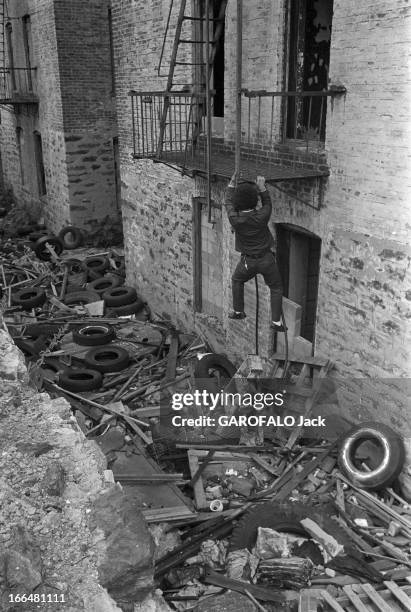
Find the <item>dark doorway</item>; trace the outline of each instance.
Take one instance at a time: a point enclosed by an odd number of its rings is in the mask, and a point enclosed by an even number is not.
[[[318,290],[321,247],[321,239],[311,233],[288,224],[280,224],[276,226],[277,234],[277,260],[283,283],[285,296],[302,307],[301,336],[312,342],[314,341]]]
[[[309,92],[324,91],[328,90],[328,79],[333,9],[333,0],[290,0],[290,18],[288,68],[288,90]],[[311,137],[325,139],[325,125],[326,101],[324,97],[306,97],[304,100],[291,96],[288,100],[287,117],[287,138],[305,138],[308,132]]]

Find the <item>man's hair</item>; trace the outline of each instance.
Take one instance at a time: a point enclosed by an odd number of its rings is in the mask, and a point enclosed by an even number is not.
[[[258,191],[256,185],[248,183],[244,183],[237,186],[234,191],[233,198],[233,202],[234,206],[237,211],[252,209],[256,207],[258,202]]]

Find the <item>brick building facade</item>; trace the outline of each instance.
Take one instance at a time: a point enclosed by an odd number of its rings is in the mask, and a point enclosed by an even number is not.
[[[409,362],[409,252],[407,244],[411,220],[408,204],[409,80],[405,58],[410,27],[410,8],[405,0],[365,2],[319,0],[243,2],[243,88],[281,92],[293,89],[318,90],[344,86],[346,94],[327,98],[326,127],[305,122],[306,143],[286,125],[293,111],[286,97],[271,112],[269,163],[286,167],[318,169],[318,178],[272,182],[269,187],[274,205],[271,226],[277,234],[278,254],[287,296],[302,306],[302,322],[298,332],[302,347],[313,345],[314,354],[329,357],[337,364],[333,375],[341,381],[343,409],[360,419],[379,417],[398,425],[407,414],[407,395],[403,387],[410,373]],[[221,208],[228,177],[215,176],[211,187],[214,223],[210,225],[204,210],[197,213],[197,234],[194,230],[195,211],[206,191],[206,180],[200,177],[183,176],[166,165],[132,156],[139,136],[133,123],[129,91],[164,90],[166,80],[156,75],[170,2],[156,0],[152,2],[112,0],[114,55],[121,166],[121,191],[128,279],[158,312],[170,317],[176,324],[203,332],[219,347],[237,360],[254,350],[255,290],[253,282],[246,285],[246,321],[232,321],[227,318],[231,305],[231,276],[237,256],[226,214]],[[220,108],[214,121],[215,134],[229,151],[232,147],[235,129],[236,2],[228,2],[225,20],[223,75],[219,74]],[[267,354],[271,347],[267,290],[260,281],[260,354]],[[256,174],[261,171],[261,157],[252,154],[265,149],[256,139],[248,148],[241,163]],[[246,99],[243,103],[243,140],[248,125],[268,136],[264,120],[256,129],[257,113],[255,105],[248,120]],[[197,286],[202,285],[201,307],[195,302]],[[166,65],[171,52],[170,38],[165,46]],[[262,114],[267,124],[269,111],[262,102]],[[175,28],[176,14],[172,13],[170,22]],[[312,113],[320,112],[313,102]],[[203,264],[195,268],[199,256]]]
[[[2,70],[1,113],[1,150],[5,185],[12,188],[17,200],[26,203],[29,209],[41,210],[49,229],[56,231],[68,223],[93,230],[108,217],[113,222],[119,221],[119,177],[116,171],[116,157],[118,146],[113,83],[109,1],[91,0],[85,3],[80,0],[19,0],[19,2],[4,2],[4,54],[2,58],[7,74]]]

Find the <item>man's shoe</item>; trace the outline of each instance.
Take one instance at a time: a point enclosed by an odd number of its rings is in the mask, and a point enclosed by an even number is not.
[[[228,318],[233,319],[242,319],[246,318],[246,316],[245,312],[241,312],[233,311],[228,315]]]
[[[273,322],[271,322],[271,328],[276,332],[285,332],[287,328],[286,326],[285,328],[283,324],[277,324]]]

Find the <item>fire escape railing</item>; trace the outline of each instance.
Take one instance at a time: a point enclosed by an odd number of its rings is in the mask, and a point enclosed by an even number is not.
[[[148,158],[168,164],[182,169],[192,167],[193,163],[200,165],[206,164],[205,129],[205,119],[204,108],[206,97],[205,93],[177,92],[160,92],[156,91],[140,92],[130,91],[132,111],[133,153],[135,158]]]
[[[326,133],[327,100],[343,95],[347,90],[343,87],[337,87],[324,91],[293,91],[271,92],[263,90],[255,91],[243,90],[243,94],[246,99],[245,107],[246,117],[245,126],[247,143],[263,144],[269,147],[278,142],[284,143],[288,140],[303,141],[307,144],[320,143],[324,142]]]
[[[35,103],[38,101],[37,92],[37,88],[36,69],[20,68],[13,67],[5,68],[0,67],[0,104],[25,103]]]
[[[139,92],[131,91],[134,154],[135,158],[148,158],[168,164],[179,169],[186,174],[204,173],[207,165],[205,94],[193,94],[189,92]],[[242,90],[244,99],[242,116],[243,130],[241,149],[245,156],[252,155],[253,159],[264,158],[264,162],[278,145],[293,140],[298,144],[303,141],[310,150],[316,147],[321,150],[325,138],[326,128],[327,100],[345,93],[345,88],[336,88],[326,91],[304,92],[275,92]],[[223,174],[216,165],[218,160],[216,141],[211,139],[213,166],[213,174]],[[164,112],[166,107],[166,120],[163,122]],[[230,154],[224,156],[226,162]],[[221,151],[221,140],[219,146]]]

